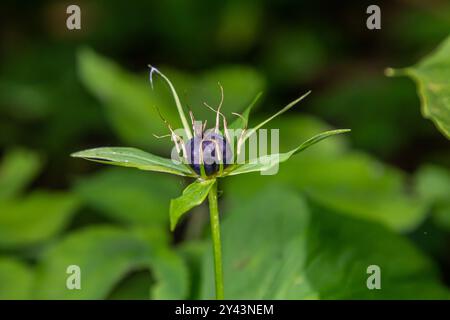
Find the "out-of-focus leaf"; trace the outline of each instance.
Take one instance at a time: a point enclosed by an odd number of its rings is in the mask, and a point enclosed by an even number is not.
[[[158,115],[155,106],[159,109],[161,113],[174,128],[179,128],[181,124],[177,114],[177,109],[168,89],[163,81],[155,81],[153,91],[146,76],[139,77],[122,69],[111,61],[98,55],[92,51],[86,49],[81,51],[78,58],[80,76],[83,82],[92,93],[102,100],[108,116],[117,133],[125,143],[141,146],[153,146],[164,148],[151,134],[158,134],[167,133],[167,128]],[[249,68],[234,66],[209,71],[196,77],[173,71],[164,72],[173,83],[175,88],[181,97],[182,103],[185,108],[190,107],[198,119],[204,119],[205,115],[212,117],[212,113],[202,105],[205,101],[213,105],[220,100],[220,92],[216,82],[221,82],[225,92],[225,98],[222,111],[227,112],[239,112],[247,106],[256,94],[263,89],[264,81],[259,73]]]
[[[79,205],[78,199],[71,194],[65,193],[50,192],[38,191],[19,199],[0,201],[0,248],[12,248],[38,244],[54,236],[64,229],[77,209]]]
[[[120,283],[114,288],[112,292],[108,297],[109,300],[148,300],[149,296],[149,289],[152,283],[152,278],[150,272],[146,271],[140,271],[132,274],[128,276]]]
[[[170,226],[171,230],[174,230],[180,218],[187,212],[194,207],[200,205],[204,201],[208,194],[211,188],[216,181],[213,178],[208,180],[202,181],[198,180],[192,183],[185,189],[180,197],[171,200],[170,205]]]
[[[421,99],[423,116],[433,121],[439,130],[450,140],[450,82],[449,78],[450,72],[450,37],[448,37],[433,53],[414,66],[399,70],[387,69],[386,74],[390,76],[397,75],[408,75],[416,82],[418,89],[418,93]]]
[[[17,300],[28,299],[31,297],[33,282],[33,273],[30,267],[23,263],[15,259],[7,257],[0,257],[0,300]]]
[[[35,292],[35,298],[42,299],[105,299],[113,288],[127,273],[142,270],[151,270],[156,280],[156,285],[151,290],[152,298],[161,299],[183,299],[187,293],[187,274],[182,260],[166,248],[166,236],[156,229],[146,230],[145,236],[140,233],[108,226],[96,226],[72,233],[44,254],[39,267],[37,286]],[[81,290],[67,290],[66,281],[69,275],[65,272],[70,265],[76,265],[80,267],[81,273]]]
[[[339,212],[357,217],[380,222],[396,230],[403,231],[411,230],[424,220],[426,212],[426,203],[419,197],[406,191],[407,176],[399,170],[381,163],[365,154],[353,152],[344,152],[336,146],[332,148],[332,140],[324,142],[328,148],[321,150],[321,144],[317,145],[317,152],[312,147],[300,155],[281,165],[277,174],[269,176],[255,175],[230,177],[224,181],[227,192],[243,198],[257,193],[264,186],[277,181],[293,186],[297,190],[305,193],[316,201]],[[284,134],[282,128],[280,134]]]
[[[438,226],[450,230],[450,171],[442,167],[434,165],[426,165],[418,170],[415,177],[415,186],[418,193],[429,205],[431,207],[434,220]]]
[[[190,277],[190,282],[189,280],[190,287],[188,299],[194,299],[199,297],[202,280],[201,276],[202,272],[202,263],[203,257],[206,251],[210,252],[210,248],[205,241],[185,241],[177,247],[177,252],[183,259],[187,263],[189,271]]]
[[[280,182],[288,184],[294,187],[299,191],[305,192],[319,202],[343,213],[378,221],[398,230],[410,230],[417,226],[424,218],[426,211],[426,204],[420,199],[407,191],[407,177],[403,172],[379,162],[367,155],[360,153],[350,152],[347,145],[349,135],[338,135],[332,139],[328,139],[305,151],[300,155],[281,165],[277,174],[270,176],[262,176],[258,174],[234,176],[222,180],[227,194],[231,193],[238,197],[245,198],[257,193],[261,188],[272,182]],[[292,148],[299,139],[306,139],[318,131],[330,129],[328,125],[313,117],[293,116],[274,120],[268,127],[280,129],[280,148]]]
[[[434,220],[435,220],[437,225],[445,229],[446,230],[450,231],[450,202],[445,202],[443,203],[437,204],[433,213]]]
[[[77,152],[72,154],[72,156],[96,162],[113,165],[137,168],[143,170],[170,173],[183,176],[193,176],[192,171],[182,164],[176,164],[171,159],[163,158],[135,148],[123,147],[101,147]]]
[[[81,199],[91,207],[98,210],[103,214],[118,221],[130,224],[143,225],[165,226],[169,219],[169,204],[171,199],[179,194],[181,187],[177,179],[166,175],[154,174],[146,174],[132,169],[118,168],[108,168],[89,177],[81,179],[76,185],[74,190],[79,195]]]
[[[230,209],[222,224],[223,254],[225,286],[225,297],[229,299],[406,299],[410,298],[443,299],[449,298],[450,292],[439,282],[435,266],[406,240],[379,225],[325,210],[307,202],[296,193],[278,185],[259,192],[258,196]],[[211,255],[205,251],[201,298],[212,298],[214,294],[214,281]],[[381,290],[369,290],[366,283],[369,276],[366,269],[371,265],[378,265],[381,270]]]
[[[421,197],[431,202],[450,201],[449,197],[450,195],[450,171],[441,167],[434,165],[427,165],[420,168],[416,174],[415,181],[417,191]]]
[[[35,178],[41,167],[41,162],[38,156],[33,152],[21,149],[17,149],[9,152],[3,158],[0,168],[0,200],[7,199],[16,196]]]
[[[348,129],[341,129],[339,130],[334,130],[321,133],[316,135],[304,142],[300,145],[294,149],[288,152],[279,154],[272,154],[260,157],[256,159],[252,159],[249,163],[238,165],[228,175],[235,175],[252,172],[259,171],[262,173],[266,171],[270,170],[281,163],[287,161],[291,156],[301,152],[311,146],[328,137],[351,131]]]

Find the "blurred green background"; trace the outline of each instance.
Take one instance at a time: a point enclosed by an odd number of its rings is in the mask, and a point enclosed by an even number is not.
[[[214,288],[206,206],[194,209],[172,235],[168,228],[169,200],[179,195],[188,181],[166,175],[123,168],[110,168],[69,157],[71,152],[98,146],[133,146],[168,157],[171,146],[168,140],[157,140],[151,135],[167,133],[153,106],[177,127],[176,110],[165,84],[158,80],[153,91],[148,81],[147,63],[158,67],[172,79],[182,99],[199,118],[212,118],[213,114],[201,105],[204,100],[215,104],[219,97],[217,80],[225,87],[224,113],[241,112],[260,90],[265,94],[250,118],[250,124],[272,113],[310,89],[313,93],[301,104],[269,125],[280,130],[281,151],[290,149],[312,135],[329,128],[352,128],[352,134],[331,138],[282,165],[278,176],[247,175],[225,179],[220,185],[220,203],[223,225],[225,289],[226,298],[309,299],[371,299],[450,298],[450,152],[448,140],[422,115],[415,85],[409,78],[388,78],[383,75],[386,67],[406,67],[418,62],[448,36],[450,28],[450,5],[448,1],[387,1],[380,3],[383,29],[371,31],[366,28],[366,8],[373,1],[206,1],[165,0],[161,1],[77,1],[82,13],[82,29],[71,31],[66,28],[66,7],[73,2],[55,1],[20,2],[4,0],[0,6],[0,155],[0,299],[107,299],[212,298]],[[380,265],[382,276],[382,290],[367,290],[368,265]],[[81,290],[66,289],[67,267],[74,264],[81,266]]]

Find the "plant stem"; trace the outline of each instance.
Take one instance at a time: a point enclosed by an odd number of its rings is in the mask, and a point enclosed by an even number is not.
[[[208,195],[208,199],[210,212],[210,217],[211,233],[212,237],[214,258],[215,278],[215,283],[216,299],[220,300],[224,299],[223,273],[222,266],[221,240],[220,235],[219,213],[218,209],[217,194],[217,180],[213,185]]]

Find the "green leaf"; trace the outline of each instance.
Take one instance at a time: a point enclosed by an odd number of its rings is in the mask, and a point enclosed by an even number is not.
[[[113,290],[109,295],[107,299],[110,300],[147,300],[149,297],[149,289],[152,283],[152,278],[150,272],[146,271],[141,271],[139,272],[134,272],[130,275],[127,275]]]
[[[30,299],[33,287],[33,272],[29,266],[22,262],[10,257],[0,257],[0,300],[17,300]]]
[[[201,284],[202,284],[202,263],[203,257],[206,251],[210,252],[210,248],[205,241],[195,240],[191,240],[182,242],[177,248],[177,253],[181,256],[188,266],[190,277],[190,288],[189,292],[188,299],[195,299],[199,297]]]
[[[235,175],[252,172],[259,171],[263,172],[272,169],[280,163],[287,161],[291,156],[304,150],[322,140],[334,135],[349,132],[351,129],[341,129],[337,130],[333,130],[324,132],[316,135],[304,142],[296,148],[288,152],[279,154],[272,154],[260,157],[252,160],[248,163],[240,165],[236,165],[232,170],[231,168],[229,175]]]
[[[430,202],[440,202],[449,201],[450,189],[450,171],[442,167],[435,165],[426,165],[421,167],[415,175],[415,181],[416,189],[419,195],[423,198]]]
[[[237,130],[238,129],[242,129],[248,125],[248,121],[250,113],[253,108],[259,100],[262,95],[262,92],[259,92],[255,97],[248,107],[246,108],[242,114],[241,117],[243,118],[239,117],[228,126],[229,129]]]
[[[35,178],[41,167],[41,162],[37,154],[28,150],[20,149],[16,149],[8,152],[3,159],[0,168],[0,200],[12,198],[12,197],[16,196]]]
[[[450,35],[433,53],[426,57],[420,62],[414,66],[405,69],[395,70],[390,68],[385,71],[388,76],[402,75],[406,75],[410,77],[416,82],[422,105],[422,113],[424,117],[432,120],[440,131],[450,140],[450,83],[449,79],[450,71]]]
[[[276,182],[288,185],[305,194],[319,203],[343,214],[381,223],[389,228],[400,231],[410,231],[417,227],[425,218],[427,211],[427,203],[417,195],[408,191],[408,176],[403,172],[393,167],[384,164],[363,153],[353,152],[349,153],[319,152],[320,143],[316,148],[307,149],[300,157],[295,157],[283,165],[282,169],[275,175],[271,176],[255,175],[257,174],[234,176],[224,180],[226,193],[243,199],[257,193],[266,186]],[[333,142],[329,140],[323,144]]]
[[[378,222],[398,231],[410,231],[417,227],[425,218],[427,211],[426,202],[415,192],[411,192],[409,176],[396,168],[385,164],[364,153],[349,151],[348,135],[339,135],[331,139],[327,139],[303,152],[301,156],[293,157],[285,163],[276,175],[270,176],[255,174],[231,176],[221,181],[225,194],[231,195],[235,198],[240,198],[244,201],[268,185],[277,182],[291,186],[300,192],[305,193],[316,201],[333,209],[345,214]],[[269,127],[280,128],[280,149],[289,149],[296,145],[298,139],[303,140],[317,132],[330,129],[328,125],[311,116],[295,115],[289,117],[281,117],[273,121]]]
[[[257,196],[234,205],[226,214],[222,224],[223,253],[225,286],[225,298],[230,299],[420,299],[445,299],[450,297],[449,291],[440,283],[436,268],[431,261],[404,238],[379,225],[333,212],[307,202],[295,192],[278,184],[259,192]],[[205,251],[203,263],[203,281],[200,299],[211,299],[214,295],[213,261],[209,251]],[[378,265],[381,270],[381,290],[369,290],[366,285],[369,275],[366,269],[371,265]]]
[[[13,200],[0,201],[0,248],[13,248],[34,245],[47,240],[56,235],[66,227],[79,205],[78,199],[74,195],[64,193],[37,191],[21,199]]]
[[[145,229],[145,237],[142,233],[106,226],[96,226],[72,233],[45,253],[41,261],[35,293],[35,298],[42,299],[105,299],[117,283],[129,272],[151,270],[156,280],[156,286],[152,288],[152,297],[156,299],[183,299],[187,293],[187,274],[182,260],[167,249],[165,242],[165,236],[155,229]],[[80,267],[81,273],[81,290],[67,290],[66,281],[69,276],[66,271],[69,265],[76,265]]]
[[[210,179],[202,181],[198,180],[189,185],[183,192],[181,196],[175,199],[171,200],[170,205],[170,229],[174,230],[180,218],[187,212],[194,207],[200,205],[204,201],[208,194],[212,186],[215,182],[215,179]]]
[[[247,139],[259,129],[269,122],[290,109],[302,100],[308,96],[311,92],[312,91],[308,91],[300,97],[295,100],[291,102],[279,111],[273,115],[249,130],[245,136],[243,140],[243,142]]]
[[[192,171],[182,164],[175,164],[172,160],[151,154],[135,148],[123,147],[102,147],[82,151],[74,153],[70,156],[81,158],[92,161],[107,164],[128,167],[132,167],[148,171],[153,171],[170,173],[183,176],[193,176]]]
[[[445,168],[434,165],[425,165],[419,169],[415,176],[415,184],[416,192],[426,201],[430,208],[435,222],[437,225],[446,230],[450,230],[450,201],[449,197],[450,193],[450,171]]]
[[[74,190],[81,200],[90,207],[95,209],[104,215],[117,221],[128,224],[161,226],[166,227],[169,218],[168,214],[170,200],[180,193],[181,189],[179,180],[175,177],[159,174],[144,174],[136,170],[123,168],[107,168],[97,173],[79,180],[76,184]]]
[[[153,66],[149,65],[150,69],[150,80],[153,87],[153,85],[152,74],[155,72],[161,76],[166,82],[168,84],[175,102],[178,112],[181,121],[185,131],[188,140],[192,138],[192,134],[191,129],[189,125],[179,98],[175,88],[174,87],[172,83],[166,76]]]

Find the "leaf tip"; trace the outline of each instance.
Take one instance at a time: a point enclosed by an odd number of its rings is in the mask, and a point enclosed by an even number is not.
[[[82,152],[83,151],[76,151],[78,152],[74,152],[70,154],[70,157],[79,158],[83,156],[81,156]]]
[[[407,73],[406,69],[399,69],[388,67],[389,68],[385,68],[384,72],[385,76],[389,77],[402,76],[407,75]]]

